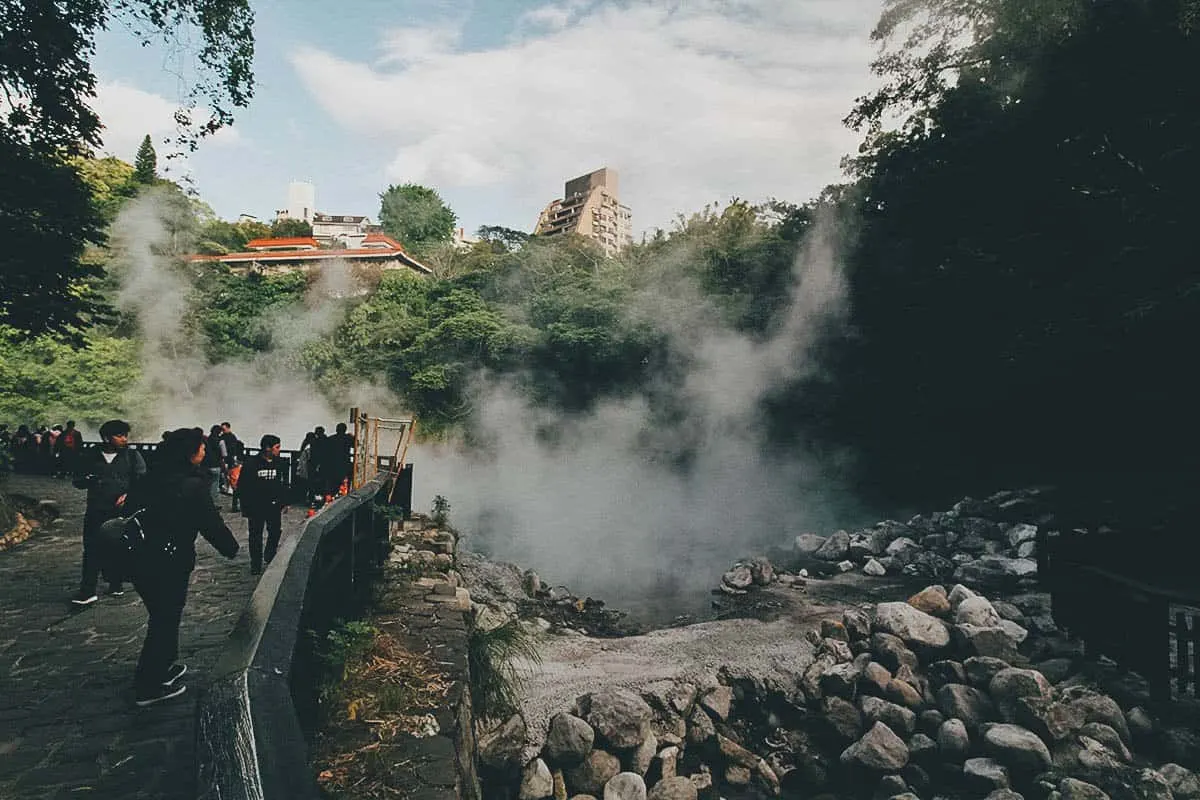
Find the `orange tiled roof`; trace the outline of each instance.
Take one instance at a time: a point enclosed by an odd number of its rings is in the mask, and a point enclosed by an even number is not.
[[[252,250],[269,247],[301,247],[306,245],[315,248],[320,247],[315,239],[311,237],[281,237],[279,238],[264,238],[252,240],[246,243],[246,248]]]

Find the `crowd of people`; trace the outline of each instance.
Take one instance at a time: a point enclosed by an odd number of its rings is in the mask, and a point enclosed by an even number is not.
[[[306,435],[292,465],[282,456],[282,442],[276,434],[262,434],[257,452],[251,454],[227,422],[209,428],[181,428],[164,432],[156,447],[130,447],[131,424],[122,420],[109,420],[99,427],[100,443],[87,446],[72,420],[63,427],[31,429],[23,424],[12,434],[0,423],[0,453],[15,471],[69,477],[75,487],[87,491],[82,533],[82,568],[79,588],[70,602],[80,608],[99,602],[98,583],[103,576],[111,596],[121,596],[130,582],[147,607],[149,618],[146,637],[135,671],[135,703],[144,707],[184,694],[186,687],[180,680],[188,668],[177,661],[179,628],[190,576],[196,561],[195,540],[202,535],[225,557],[235,558],[241,547],[218,509],[222,493],[230,495],[231,509],[246,518],[251,574],[258,576],[276,555],[282,534],[282,516],[290,504],[319,505],[330,496],[346,490],[351,480],[354,439],[343,422],[330,437],[321,426]],[[140,542],[130,558],[116,558],[136,527]]]

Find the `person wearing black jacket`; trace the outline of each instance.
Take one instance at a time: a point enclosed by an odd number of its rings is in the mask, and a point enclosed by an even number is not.
[[[206,448],[202,429],[183,428],[172,431],[158,450],[154,472],[136,486],[126,505],[139,509],[145,539],[134,559],[133,582],[149,613],[147,633],[135,670],[135,701],[138,706],[148,706],[183,694],[187,688],[178,681],[188,670],[185,664],[176,663],[180,621],[186,601],[189,579],[196,562],[195,542],[199,533],[225,557],[233,559],[241,548],[210,497],[210,477],[204,465]]]
[[[75,488],[88,489],[83,527],[83,547],[82,574],[79,590],[71,602],[78,606],[86,606],[97,601],[96,589],[102,566],[102,544],[99,538],[99,528],[105,522],[122,514],[128,494],[139,480],[147,474],[146,464],[139,453],[128,449],[129,424],[122,420],[109,420],[101,426],[100,433],[103,443],[86,451],[80,458],[73,482]],[[106,574],[112,595],[119,596],[123,594],[123,576]]]
[[[251,567],[251,575],[260,575],[264,564],[269,564],[275,556],[281,536],[281,517],[286,492],[282,465],[280,461],[281,441],[278,436],[267,434],[261,437],[259,454],[247,458],[243,464],[238,488],[243,515],[248,519],[248,527]],[[266,546],[264,551],[262,534],[265,525],[267,532]]]

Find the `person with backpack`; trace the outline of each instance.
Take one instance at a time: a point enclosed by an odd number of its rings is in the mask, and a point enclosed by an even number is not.
[[[82,452],[83,440],[74,420],[68,420],[65,430],[58,437],[55,445],[58,458],[60,474],[66,477],[73,477],[77,471],[79,459]]]
[[[138,517],[144,537],[131,556],[131,575],[134,587],[145,604],[149,615],[146,637],[135,670],[135,704],[144,707],[177,697],[187,690],[179,680],[187,671],[187,665],[177,662],[180,621],[186,602],[189,578],[196,564],[196,537],[201,535],[226,558],[235,558],[241,547],[211,499],[210,476],[204,465],[206,446],[202,428],[183,428],[171,431],[158,452],[154,471],[135,487],[128,504],[141,510]]]
[[[240,500],[237,488],[241,462],[244,455],[244,445],[232,430],[230,421],[221,423],[221,432],[220,443],[226,484],[232,497],[231,509],[238,512],[240,505]]]
[[[281,516],[285,507],[286,493],[283,465],[280,460],[281,441],[278,436],[267,434],[261,437],[259,453],[246,459],[243,465],[239,485],[243,516],[247,517],[252,576],[261,574],[264,564],[270,564],[276,553],[281,535]],[[263,527],[268,531],[265,550],[263,544]]]
[[[129,424],[122,420],[109,420],[100,427],[101,444],[86,451],[80,458],[73,484],[76,488],[88,490],[83,527],[83,545],[82,574],[79,589],[71,602],[78,606],[87,606],[97,601],[97,585],[103,563],[104,554],[99,529],[103,523],[120,515],[125,511],[129,493],[147,472],[146,465],[140,454],[128,448]],[[123,576],[119,574],[106,574],[109,584],[109,593],[114,596],[124,595]]]

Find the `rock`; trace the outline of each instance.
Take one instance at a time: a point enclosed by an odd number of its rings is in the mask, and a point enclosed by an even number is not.
[[[500,770],[518,761],[525,747],[526,725],[520,714],[514,714],[499,725],[487,728],[478,735],[477,747],[479,758],[482,763]]]
[[[931,779],[926,769],[919,765],[912,762],[910,757],[910,762],[901,773],[909,787],[915,791],[924,792],[929,789],[931,783]]]
[[[962,720],[956,719],[947,719],[940,727],[937,734],[937,744],[942,758],[953,763],[963,762],[970,750],[970,738],[966,727]]]
[[[855,563],[847,559],[837,563],[836,570],[840,573],[847,573],[851,571],[855,568]]]
[[[917,609],[932,616],[941,617],[946,616],[951,612],[951,608],[946,591],[943,586],[930,586],[908,598],[907,603]]]
[[[557,769],[552,772],[553,792],[553,797],[557,800],[565,800],[568,796],[566,786],[564,773],[561,769]],[[589,797],[586,795],[580,795],[583,797]]]
[[[542,590],[542,584],[538,575],[534,570],[527,570],[523,573],[522,580],[522,588],[527,595],[532,598],[536,597]]]
[[[642,777],[634,773],[622,772],[609,779],[604,788],[603,800],[647,800],[646,786]]]
[[[1149,737],[1153,735],[1155,731],[1155,725],[1153,719],[1145,709],[1139,706],[1131,709],[1126,715],[1127,722],[1129,726],[1131,735],[1135,740]]]
[[[733,691],[729,686],[718,685],[705,693],[700,700],[701,705],[710,715],[723,722],[728,720],[731,710]]]
[[[539,758],[528,763],[523,770],[518,795],[519,800],[542,800],[553,796],[554,788],[554,782],[550,770],[544,761]]]
[[[919,662],[917,656],[904,643],[900,638],[887,633],[873,633],[870,639],[871,652],[879,662],[894,673],[902,666],[906,665],[913,669],[917,669]]]
[[[1037,548],[1037,541],[1028,541],[1019,545],[1016,550],[1017,557],[1021,559],[1034,559],[1036,562]]]
[[[871,626],[870,617],[867,612],[861,609],[846,609],[843,613],[842,622],[850,637],[851,641],[868,638],[870,635],[870,630]]]
[[[938,745],[933,739],[922,733],[916,733],[908,740],[907,745],[910,755],[911,761],[923,762],[928,761],[937,755],[938,751]]]
[[[1010,667],[1009,663],[1000,659],[986,656],[974,656],[965,660],[963,664],[967,677],[967,683],[972,686],[987,691],[995,675]]]
[[[652,713],[650,706],[638,694],[622,689],[606,689],[590,695],[589,707],[585,719],[592,727],[598,736],[615,748],[621,749],[636,747],[643,741]]]
[[[1089,722],[1081,726],[1078,731],[1078,735],[1088,737],[1097,741],[1121,761],[1128,763],[1132,761],[1132,755],[1115,729],[1105,723]]]
[[[994,657],[1012,663],[1017,657],[1016,643],[1002,627],[981,627],[968,624],[956,624],[953,629],[956,646],[971,655]]]
[[[948,660],[942,660],[931,663],[927,672],[932,685],[936,690],[947,684],[966,684],[968,680],[964,665],[958,661]]]
[[[1124,714],[1118,705],[1111,697],[1090,692],[1084,692],[1069,700],[1068,704],[1082,715],[1084,722],[1100,722],[1108,725],[1117,731],[1123,742],[1131,744],[1131,735]]]
[[[1109,795],[1094,785],[1072,778],[1064,778],[1058,785],[1058,790],[1063,800],[1109,800]]]
[[[910,558],[909,562],[903,565],[901,573],[909,577],[932,580],[943,580],[951,577],[956,569],[956,563],[934,552],[926,551],[909,551],[906,555]]]
[[[1067,704],[1036,696],[1018,698],[1015,707],[1015,722],[1033,731],[1049,745],[1066,738],[1084,724],[1082,713]]]
[[[552,717],[550,722],[543,754],[553,764],[567,766],[578,763],[591,752],[594,742],[594,731],[583,719],[568,713],[560,713]]]
[[[858,561],[882,554],[888,543],[886,533],[879,530],[869,530],[851,535],[848,547],[848,554],[851,559]]]
[[[904,741],[882,722],[876,722],[872,728],[860,739],[841,753],[840,760],[843,765],[882,772],[893,772],[901,769],[908,763],[908,751]]]
[[[834,739],[842,744],[859,738],[862,733],[862,719],[858,708],[848,701],[839,697],[826,697],[821,703],[821,721]]]
[[[736,765],[730,765],[726,767],[724,778],[726,783],[735,786],[744,786],[750,784],[751,774],[750,768]]]
[[[1001,618],[1013,621],[1019,624],[1024,624],[1026,618],[1024,612],[1014,604],[1009,602],[997,600],[992,600],[992,606]]]
[[[884,549],[887,556],[897,557],[907,552],[921,549],[918,543],[911,538],[902,536],[894,540]]]
[[[57,500],[49,499],[42,499],[37,502],[36,509],[36,513],[38,516],[53,520],[62,516],[61,507]]]
[[[712,780],[710,772],[699,772],[688,776],[696,789],[702,791],[712,787]]]
[[[890,602],[877,604],[874,625],[876,630],[896,636],[911,647],[915,646],[924,650],[937,650],[948,646],[950,642],[950,635],[944,622],[903,602]]]
[[[1051,754],[1044,742],[1035,733],[1016,725],[1004,723],[989,726],[984,734],[984,751],[990,756],[1013,771],[1030,775],[1050,768],[1052,764]]]
[[[998,789],[1008,788],[1010,784],[1008,770],[1003,766],[991,758],[970,758],[964,763],[963,772],[964,783],[980,795],[985,795]]]
[[[908,787],[905,781],[900,775],[894,774],[889,774],[881,777],[875,791],[876,796],[892,798],[907,791]]]
[[[905,707],[874,696],[864,696],[859,699],[859,703],[865,726],[871,726],[877,722],[883,722],[896,734],[906,738],[914,733],[916,729],[916,716],[914,712]]]
[[[634,750],[630,758],[629,771],[644,777],[648,772],[655,756],[658,751],[658,740],[654,734],[650,733],[640,746]]]
[[[945,716],[941,712],[936,709],[927,709],[918,714],[918,729],[932,737],[936,737],[941,726],[945,720]]]
[[[647,800],[697,800],[698,794],[696,785],[689,778],[676,776],[660,780],[648,793]]]
[[[887,668],[875,661],[870,661],[863,669],[859,677],[859,690],[864,693],[879,696],[883,696],[892,677]]]
[[[852,662],[836,664],[826,669],[821,676],[819,685],[823,695],[829,697],[835,696],[845,698],[852,698],[855,693],[857,683],[861,673],[860,669]]]
[[[568,786],[573,792],[600,795],[604,792],[605,786],[609,780],[620,772],[620,764],[618,758],[602,750],[592,750],[580,763],[564,771],[564,775]]]
[[[1010,547],[1014,548],[1018,548],[1021,544],[1035,541],[1038,533],[1037,526],[1026,524],[1018,524],[1013,526],[1005,533],[1005,537]]]
[[[845,642],[850,642],[850,635],[844,623],[835,620],[827,619],[821,621],[820,637],[834,639]]]
[[[985,597],[977,596],[964,599],[954,611],[954,618],[955,622],[975,625],[981,627],[990,627],[999,626],[1001,617],[989,601]]]
[[[869,558],[862,570],[864,574],[875,577],[881,577],[886,575],[887,570],[876,558]]]
[[[966,598],[976,596],[975,592],[960,583],[951,588],[948,598],[952,609],[957,609],[958,605]]]
[[[716,735],[719,753],[729,762],[750,768],[757,766],[758,757],[753,753],[726,736],[719,734]]]
[[[680,754],[680,750],[678,746],[672,745],[662,749],[656,756],[659,763],[658,772],[663,780],[677,775],[677,767]]]
[[[1169,763],[1161,767],[1158,771],[1169,785],[1174,796],[1175,800],[1200,800],[1200,778],[1193,772],[1178,764]]]
[[[818,654],[827,654],[836,663],[842,663],[852,661],[854,656],[848,643],[840,639],[832,639],[828,638],[822,640],[818,650]]]
[[[1008,788],[997,789],[988,794],[984,800],[1024,800],[1024,796]]]
[[[701,744],[715,736],[715,728],[712,720],[701,708],[696,707],[689,718],[687,726],[687,740],[694,744]]]
[[[831,562],[839,562],[846,559],[849,550],[850,534],[842,529],[829,536],[813,554],[813,558]]]
[[[1138,773],[1134,787],[1138,800],[1174,800],[1178,795],[1174,794],[1168,782],[1159,772],[1148,768],[1142,770]]]
[[[938,690],[936,696],[938,707],[947,717],[960,719],[970,731],[976,731],[983,723],[993,720],[996,715],[994,705],[987,695],[972,687],[960,684],[947,684]]]
[[[1037,576],[1037,561],[1029,558],[1011,558],[995,555],[988,555],[959,567],[955,574],[960,579],[983,583],[996,582]]]
[[[1041,673],[1034,670],[1007,667],[996,672],[988,684],[988,689],[1001,720],[1008,723],[1017,722],[1019,712],[1018,701],[1022,698],[1035,698],[1050,699],[1052,695],[1051,685]]]
[[[906,681],[894,677],[888,683],[884,693],[885,699],[915,711],[920,710],[925,704],[924,698],[916,688]]]
[[[813,557],[816,552],[825,544],[827,538],[812,533],[800,534],[795,538],[793,546],[793,553],[798,556],[805,557]]]
[[[1036,667],[1051,684],[1057,684],[1061,682],[1071,675],[1074,670],[1073,661],[1068,658],[1053,658],[1038,663]]]
[[[773,564],[766,557],[758,556],[751,559],[749,564],[754,584],[760,586],[767,586],[775,580],[775,572]]]
[[[754,583],[751,570],[749,566],[739,564],[723,574],[722,579],[722,583],[735,589],[746,589]]]
[[[1024,642],[1028,636],[1028,630],[1012,620],[1002,619],[998,626],[1018,645]]]

